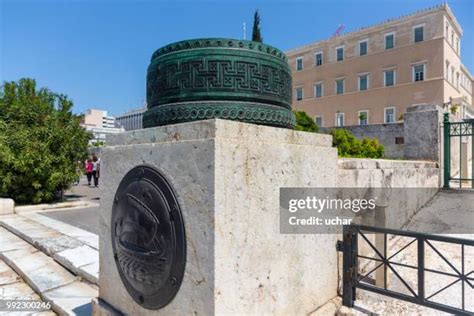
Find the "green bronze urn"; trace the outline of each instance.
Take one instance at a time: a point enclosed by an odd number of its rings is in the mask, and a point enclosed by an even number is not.
[[[228,119],[257,124],[288,128],[293,128],[296,121],[291,110],[292,92],[291,71],[284,53],[274,47],[258,42],[242,40],[218,38],[207,38],[182,41],[166,45],[153,53],[147,74],[147,100],[148,108],[143,117],[143,126],[146,128],[214,118]]]

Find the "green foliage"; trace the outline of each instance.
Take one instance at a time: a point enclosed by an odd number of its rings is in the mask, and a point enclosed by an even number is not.
[[[95,147],[96,148],[101,147],[105,145],[105,142],[103,141],[97,141],[93,143],[91,147]]]
[[[261,42],[263,42],[263,39],[261,35],[260,24],[260,16],[258,10],[256,10],[254,14],[253,28],[252,33],[252,41]]]
[[[384,147],[380,144],[376,138],[373,139],[365,138],[361,141],[358,139],[351,133],[347,130],[343,129],[333,129],[330,134],[333,136],[333,146],[338,148],[338,156],[343,157],[368,158],[379,158],[383,157],[384,153]]]
[[[21,79],[17,82],[5,82],[0,91],[0,196],[13,198],[17,203],[31,203],[50,202],[55,198],[55,194],[66,188],[75,180],[77,161],[86,158],[90,134],[80,126],[81,116],[71,114],[73,103],[64,95],[54,93],[45,88],[37,89],[34,79]]]
[[[295,115],[296,119],[296,123],[295,130],[301,131],[312,132],[319,132],[319,128],[312,118],[308,116],[306,112],[302,111],[292,111]]]
[[[451,114],[455,115],[458,111],[458,107],[460,106],[456,105],[452,105],[450,109]]]

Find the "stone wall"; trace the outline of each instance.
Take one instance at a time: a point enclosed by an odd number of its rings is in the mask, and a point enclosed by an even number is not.
[[[442,123],[444,110],[436,105],[416,105],[407,108],[403,122],[388,124],[373,124],[367,125],[345,126],[342,128],[351,131],[358,139],[367,138],[377,138],[385,149],[385,157],[392,159],[423,160],[435,161],[440,162],[442,155],[442,138],[443,134]],[[329,128],[323,128],[322,132],[329,132]]]
[[[443,109],[435,105],[416,105],[408,108],[406,113],[404,115],[404,133],[405,137],[404,156],[405,159],[420,160],[428,160],[440,162],[441,161],[443,145],[442,140],[443,129],[442,125],[443,119]]]
[[[391,188],[413,188],[414,190],[406,190],[402,191],[408,196],[390,198],[383,202],[387,207],[385,210],[385,222],[387,226],[397,228],[401,227],[408,222],[411,217],[437,193],[440,185],[440,171],[439,164],[435,162],[412,161],[373,159],[360,159],[346,158],[344,159],[339,159],[338,170],[338,186],[341,187]],[[428,188],[428,190],[416,190],[420,188]]]
[[[359,139],[366,138],[376,138],[384,146],[385,150],[385,156],[389,158],[404,158],[404,123],[395,123],[393,124],[376,124],[364,125],[346,126],[342,128],[348,130],[352,133]],[[323,131],[327,131],[330,129],[323,129]]]

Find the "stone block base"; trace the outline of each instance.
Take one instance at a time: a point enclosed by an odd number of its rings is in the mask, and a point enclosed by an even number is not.
[[[264,314],[285,315],[308,314],[337,295],[336,235],[284,235],[279,232],[279,187],[334,187],[337,183],[337,150],[331,147],[331,136],[215,119],[147,129],[114,136],[102,151],[101,174],[100,249],[100,298],[119,311],[131,315],[203,315],[226,314]],[[187,258],[184,278],[178,293],[169,304],[158,310],[145,309],[132,299],[123,285],[113,257],[111,238],[111,222],[113,199],[120,182],[127,172],[137,165],[147,165],[157,169],[165,176],[177,194],[185,225]],[[104,315],[97,308],[95,315]]]

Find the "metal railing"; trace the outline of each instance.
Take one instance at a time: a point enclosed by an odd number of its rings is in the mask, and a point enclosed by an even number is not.
[[[358,225],[344,226],[343,241],[338,242],[338,250],[343,252],[343,305],[353,308],[356,297],[356,288],[365,290],[450,313],[458,315],[474,315],[474,310],[466,310],[466,287],[474,290],[474,270],[466,271],[466,247],[474,247],[474,240],[465,239],[439,235],[433,235],[415,232]],[[428,296],[425,290],[425,276],[426,272],[452,277],[454,281]],[[452,287],[461,281],[461,307],[433,301],[434,297]],[[439,242],[460,245],[461,251],[461,269],[457,268],[436,246],[433,242]],[[432,249],[450,268],[450,272],[428,268],[425,264],[425,248]],[[415,243],[417,244],[417,265],[412,265],[395,261],[393,258]],[[393,254],[387,255],[387,235],[414,238]],[[400,274],[394,267],[403,267],[417,270],[416,290]],[[388,288],[387,275],[389,269],[410,293],[408,294]],[[368,244],[371,250],[375,253],[374,257],[365,256],[360,254],[358,248],[358,240],[359,236]],[[364,274],[359,273],[359,258],[375,262],[375,268]],[[368,281],[371,274],[379,268],[383,268],[383,280],[382,285],[375,285]],[[383,238],[383,247],[376,247],[367,236],[368,233],[376,233]]]
[[[462,188],[463,181],[471,181],[471,188],[474,188],[474,156],[474,132],[474,120],[467,120],[460,122],[449,122],[449,113],[445,113],[443,122],[444,138],[444,187],[449,189],[451,180],[459,181],[459,187]],[[465,139],[467,143],[471,143],[471,177],[463,178],[463,151],[462,149],[463,139]],[[459,148],[452,148],[455,150],[459,150],[459,177],[454,177],[451,173],[451,150],[452,144],[451,139],[456,137],[459,138]],[[467,154],[465,158],[467,158]]]

